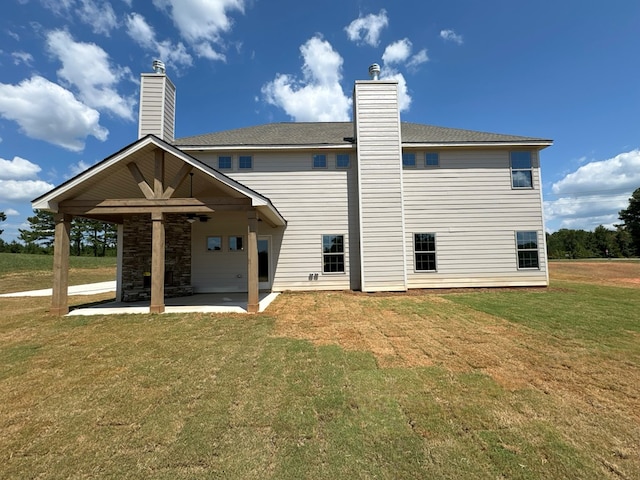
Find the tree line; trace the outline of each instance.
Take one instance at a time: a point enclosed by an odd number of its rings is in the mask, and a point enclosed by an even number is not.
[[[567,258],[611,258],[640,257],[640,187],[633,192],[627,208],[619,211],[619,219],[623,222],[613,231],[600,225],[592,232],[583,230],[561,229],[551,234],[547,233],[547,256],[552,259]],[[70,238],[72,255],[115,256],[118,233],[115,225],[101,221],[75,217],[72,222]],[[34,211],[34,216],[28,217],[29,228],[19,230],[19,238],[21,242],[14,241],[7,243],[0,238],[0,252],[27,253],[51,253],[53,249],[54,235],[54,218],[52,213],[44,211]],[[5,212],[0,212],[0,223],[6,220]],[[0,235],[4,232],[0,228]]]
[[[78,217],[74,217],[71,224],[70,237],[70,250],[72,255],[81,256],[115,256],[117,243],[117,226],[106,222]],[[55,236],[55,225],[53,213],[39,210],[34,211],[34,215],[27,218],[28,228],[19,230],[19,241],[5,242],[0,238],[0,252],[19,253],[48,254],[53,253],[53,247]],[[0,221],[5,221],[6,217],[4,213],[0,211]],[[0,228],[0,235],[4,232]]]

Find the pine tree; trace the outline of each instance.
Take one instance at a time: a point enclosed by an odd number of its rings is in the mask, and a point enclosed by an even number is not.
[[[19,239],[28,245],[37,245],[45,247],[49,247],[53,244],[55,235],[55,223],[53,213],[42,210],[34,211],[35,215],[27,218],[29,225],[29,229],[19,229]]]
[[[0,222],[6,221],[6,214],[2,211],[0,211]],[[0,235],[2,234],[4,230],[2,229],[0,229]]]

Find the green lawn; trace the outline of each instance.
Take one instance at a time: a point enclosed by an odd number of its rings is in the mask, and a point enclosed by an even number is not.
[[[639,290],[557,281],[551,289],[442,294],[371,296],[337,292],[281,295],[264,315],[133,315],[53,318],[46,315],[48,299],[0,299],[0,457],[0,478],[116,478],[333,479],[466,478],[553,479],[640,478],[640,426],[637,382],[640,378]]]

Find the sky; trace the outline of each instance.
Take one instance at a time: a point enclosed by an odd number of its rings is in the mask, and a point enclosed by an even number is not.
[[[413,1],[341,0],[306,2],[294,0],[4,0],[0,24],[0,208],[8,217],[0,226],[3,241],[14,240],[32,212],[30,201],[136,140],[140,74],[150,72],[153,59],[161,59],[177,89],[176,137],[282,121],[343,121],[352,119],[351,97],[354,81],[368,78],[368,65],[380,63],[383,77],[399,80],[402,121],[552,139],[554,144],[540,152],[546,229],[551,232],[564,228],[592,230],[601,224],[612,229],[633,191],[640,186],[640,5],[637,0],[484,0]]]

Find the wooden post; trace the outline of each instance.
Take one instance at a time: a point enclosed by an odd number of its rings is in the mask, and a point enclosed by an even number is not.
[[[161,313],[165,312],[164,295],[165,256],[165,236],[164,213],[154,213],[152,215],[152,251],[151,282],[151,292],[150,313]]]
[[[52,301],[50,313],[54,315],[65,315],[69,312],[68,301],[68,280],[69,266],[70,244],[70,232],[71,216],[59,213],[54,215],[55,230],[53,269],[53,278]]]
[[[258,264],[257,224],[257,217],[254,209],[248,213],[248,234],[247,249],[248,271],[247,279],[248,281],[248,291],[247,312],[252,314],[259,312],[259,297]]]

